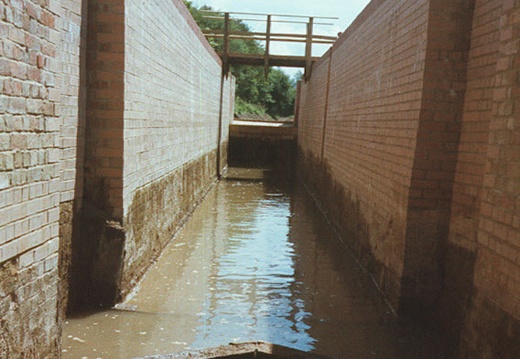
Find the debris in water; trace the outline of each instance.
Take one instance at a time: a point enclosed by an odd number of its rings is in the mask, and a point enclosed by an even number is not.
[[[117,303],[113,308],[117,310],[130,311],[136,311],[137,309],[137,307],[138,306],[125,303]],[[95,324],[97,324],[96,322]]]
[[[81,343],[85,343],[86,341],[87,340],[83,340],[77,337],[72,338],[73,341],[76,341]]]

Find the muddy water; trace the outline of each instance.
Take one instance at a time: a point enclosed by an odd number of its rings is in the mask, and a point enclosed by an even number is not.
[[[222,182],[214,188],[179,234],[148,273],[133,297],[124,304],[124,310],[111,310],[68,319],[63,332],[63,358],[128,358],[202,348],[242,341],[261,340],[338,358],[434,358],[424,339],[398,325],[395,318],[367,275],[358,267],[348,251],[337,245],[337,240],[303,188],[267,178],[262,181],[236,180]]]

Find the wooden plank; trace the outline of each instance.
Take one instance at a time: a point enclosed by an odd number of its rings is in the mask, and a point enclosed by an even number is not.
[[[302,56],[288,56],[270,55],[269,60],[270,66],[293,67],[305,68],[307,63],[307,58]],[[229,64],[238,64],[256,66],[264,66],[265,60],[263,54],[235,54],[231,53],[228,57]],[[311,62],[319,60],[319,57],[312,57]],[[223,54],[218,54],[221,56]]]

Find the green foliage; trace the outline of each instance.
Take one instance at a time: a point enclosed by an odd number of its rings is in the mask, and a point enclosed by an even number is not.
[[[235,113],[240,114],[246,114],[265,115],[266,113],[266,109],[261,106],[257,104],[252,104],[245,101],[240,98],[241,97],[236,96],[235,101]]]
[[[295,94],[295,82],[286,74],[282,71],[277,69],[270,69],[266,79],[263,67],[256,67],[241,65],[233,65],[230,70],[236,79],[236,97],[235,112],[239,114],[251,113],[258,114],[267,113],[273,117],[287,117],[293,114]],[[223,19],[211,19],[206,16],[221,17],[225,15],[207,6],[203,6],[198,9],[192,5],[191,1],[183,0],[194,19],[202,30],[223,30],[224,24]],[[234,39],[229,44],[231,53],[264,54],[264,48],[259,42]],[[231,19],[229,28],[233,31],[250,32],[250,28],[243,21]],[[223,51],[223,40],[217,38],[208,40],[217,53]],[[204,13],[199,10],[214,11],[214,13]]]
[[[271,69],[268,79],[271,86],[271,97],[277,100],[268,106],[267,113],[273,117],[279,117],[277,116],[286,117],[291,116],[294,112],[294,104],[296,93],[295,85],[285,73],[277,69]]]

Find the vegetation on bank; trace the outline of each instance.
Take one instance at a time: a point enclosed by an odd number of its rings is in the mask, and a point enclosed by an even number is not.
[[[263,67],[257,67],[241,65],[231,65],[231,71],[236,80],[236,91],[235,114],[267,114],[274,118],[293,116],[297,77],[293,79],[280,69],[271,68],[266,79]],[[225,15],[205,5],[197,9],[189,0],[183,0],[194,19],[202,30],[223,30],[224,24],[223,20],[204,17],[207,13],[200,10],[216,11],[211,16],[222,17]],[[230,52],[237,53],[264,54],[264,47],[257,41],[236,40],[230,41]],[[231,19],[230,26],[231,31],[251,32],[250,27],[241,20]],[[210,43],[217,52],[221,52],[223,48],[223,39],[209,39]]]

